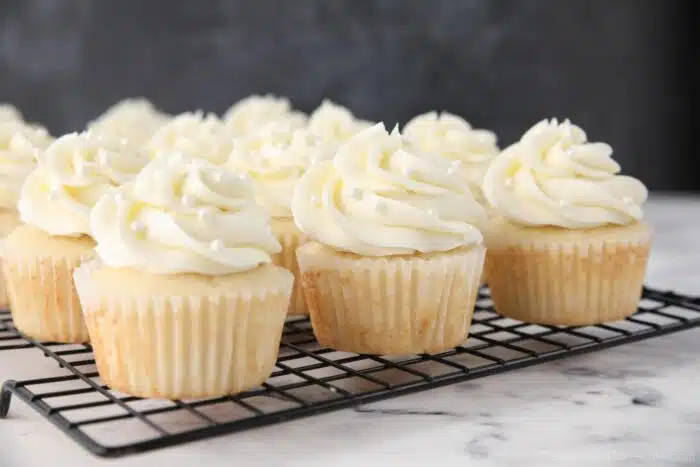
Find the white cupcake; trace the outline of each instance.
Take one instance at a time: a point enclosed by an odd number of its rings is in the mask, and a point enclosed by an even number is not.
[[[253,187],[244,179],[231,174],[204,160],[164,155],[149,164],[132,183],[100,199],[92,213],[91,224],[99,259],[76,270],[75,281],[87,323],[99,373],[103,382],[114,389],[137,396],[174,399],[225,396],[254,387],[265,381],[274,369],[293,282],[292,273],[271,264],[271,255],[280,251],[280,246],[271,232],[267,212],[255,203]]]
[[[251,180],[256,190],[256,197],[259,204],[266,208],[272,217],[272,228],[282,246],[282,251],[273,258],[275,263],[290,270],[297,278],[290,305],[289,315],[304,315],[308,313],[299,278],[299,270],[295,250],[306,241],[306,237],[295,225],[291,210],[292,196],[297,183],[310,165],[329,156],[324,147],[316,143],[306,130],[290,127],[287,122],[273,122],[266,125],[257,131],[235,139],[233,151],[226,166],[233,171],[246,174]]]
[[[38,167],[28,175],[22,187],[17,205],[22,223],[3,242],[2,264],[15,325],[26,335],[37,340],[71,343],[88,342],[88,337],[72,279],[73,269],[93,256],[94,243],[90,236],[89,214],[92,208],[99,198],[135,176],[147,161],[146,157],[117,140],[84,133],[61,136],[41,155]]]

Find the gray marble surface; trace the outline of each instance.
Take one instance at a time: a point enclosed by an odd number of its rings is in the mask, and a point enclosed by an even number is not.
[[[110,462],[121,467],[138,467],[166,463],[174,467],[194,465],[223,466],[233,465],[296,466],[416,465],[525,466],[700,466],[700,361],[700,330],[684,332],[504,374],[302,420],[236,434]],[[700,199],[657,196],[650,201],[648,216],[657,230],[648,279],[650,285],[700,296]],[[17,400],[7,420],[0,421],[0,466],[13,467],[97,465],[104,462],[91,457]],[[33,351],[0,352],[0,378],[28,378],[44,374],[54,365]]]

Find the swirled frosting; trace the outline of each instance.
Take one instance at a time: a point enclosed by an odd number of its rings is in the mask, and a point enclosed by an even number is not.
[[[457,163],[461,174],[465,177],[474,195],[478,200],[483,202],[481,187],[483,178],[490,163],[499,152],[496,135],[492,132],[487,130],[475,129],[465,120],[458,116],[448,113],[429,112],[415,117],[406,124],[403,131],[405,137],[413,147],[420,151],[437,154],[447,158]]]
[[[308,129],[311,135],[321,143],[333,150],[363,130],[371,126],[371,122],[357,119],[350,110],[342,106],[336,104],[328,100],[324,100],[318,108],[310,115],[308,123]]]
[[[221,120],[215,114],[205,114],[201,112],[187,112],[176,116],[159,128],[155,133],[147,145],[147,150],[153,159],[161,153],[175,154],[182,153],[190,157],[205,159],[215,164],[222,164],[227,160],[231,150],[231,139],[227,133]]]
[[[262,127],[257,131],[235,139],[228,166],[234,171],[248,174],[255,187],[257,200],[274,217],[291,217],[291,200],[295,186],[308,167],[313,163],[329,156],[324,147],[320,145],[303,129],[296,129],[285,122],[273,122]]]
[[[31,171],[36,167],[39,155],[53,140],[44,128],[27,124],[19,120],[0,121],[0,208],[16,210],[22,184]]]
[[[333,159],[312,165],[298,183],[293,196],[292,209],[295,221],[300,229],[322,243],[340,250],[366,256],[380,256],[448,251],[463,246],[481,243],[482,237],[476,226],[485,222],[485,211],[475,200],[452,164],[443,158],[409,150],[397,128],[390,135],[380,123],[361,132],[339,148]]]
[[[586,132],[567,121],[560,123],[554,119],[541,121],[524,134],[521,140],[503,151],[491,164],[484,179],[483,190],[488,202],[507,219],[515,223],[527,226],[553,226],[572,229],[594,228],[606,225],[627,225],[643,218],[642,206],[649,195],[646,188],[638,179],[618,174],[622,168],[612,157],[613,150],[608,144],[597,142],[588,142]]]
[[[23,116],[21,112],[17,108],[11,104],[7,103],[0,103],[0,122],[11,121],[23,121]]]
[[[167,116],[156,109],[151,102],[144,98],[132,98],[123,100],[110,108],[98,118],[88,124],[88,129],[91,133],[109,137],[124,138],[135,144],[146,144],[157,129],[167,121]]]
[[[90,211],[100,197],[133,178],[147,162],[147,157],[118,139],[96,136],[86,132],[65,135],[55,140],[40,157],[40,162],[37,168],[28,175],[21,189],[18,208],[22,222],[38,227],[51,235],[68,236],[90,235],[89,217]]]
[[[302,112],[294,111],[289,99],[268,94],[266,95],[253,95],[243,99],[231,106],[223,118],[226,126],[233,135],[243,135],[255,131],[265,124],[273,122],[283,122],[296,128],[302,128],[306,123],[306,116]]]
[[[271,261],[271,255],[281,251],[281,247],[271,231],[268,213],[254,201],[254,188],[247,179],[227,172],[205,160],[188,158],[178,154],[172,155],[164,154],[147,165],[134,181],[101,198],[92,212],[91,225],[98,255],[105,264],[111,267],[128,267],[155,274],[196,273],[206,275],[220,275],[246,271]]]

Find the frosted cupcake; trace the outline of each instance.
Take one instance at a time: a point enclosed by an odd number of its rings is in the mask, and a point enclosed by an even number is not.
[[[321,104],[309,117],[307,128],[310,134],[321,144],[323,144],[328,152],[333,153],[341,145],[360,132],[372,126],[372,122],[357,119],[350,110],[329,100],[324,100]]]
[[[311,164],[328,156],[323,147],[316,144],[306,130],[295,130],[286,123],[272,123],[264,126],[258,131],[234,140],[234,147],[228,166],[232,171],[247,174],[255,186],[257,202],[267,209],[272,217],[272,228],[282,246],[282,251],[273,257],[274,262],[292,272],[297,279],[290,303],[289,315],[307,315],[308,311],[302,290],[296,254],[296,249],[306,241],[306,237],[295,225],[291,211],[291,201],[296,184]]]
[[[93,257],[94,243],[90,236],[89,213],[98,198],[131,178],[145,165],[146,159],[118,141],[82,133],[62,136],[49,146],[41,156],[39,166],[28,175],[21,189],[18,207],[22,223],[5,240],[3,247],[3,266],[14,323],[20,331],[33,339],[66,343],[79,343],[88,341],[88,336],[72,281],[72,270],[84,261]]]
[[[103,382],[114,389],[137,396],[172,399],[222,396],[237,393],[259,385],[269,377],[275,365],[293,282],[292,273],[271,264],[271,255],[280,252],[280,246],[270,229],[268,215],[255,201],[251,183],[203,160],[192,160],[174,155],[164,155],[149,164],[132,183],[100,199],[93,211],[91,221],[98,259],[79,268],[75,273],[75,280],[88,327],[99,373]]]
[[[256,131],[261,127],[269,123],[285,123],[295,128],[302,128],[306,123],[306,115],[301,112],[293,110],[289,99],[268,94],[266,95],[252,95],[237,102],[227,110],[223,117],[226,127],[232,136],[241,136]]]
[[[29,173],[36,167],[38,154],[50,144],[51,138],[46,130],[37,126],[28,125],[19,120],[10,120],[2,121],[0,116],[0,238],[4,238],[15,228],[20,224],[17,204],[22,184]],[[6,309],[9,303],[3,280],[0,277],[0,309]]]
[[[652,236],[650,227],[643,221],[642,207],[647,198],[647,190],[641,182],[631,177],[619,175],[620,167],[612,158],[612,148],[604,143],[591,143],[583,130],[567,121],[545,120],[534,126],[520,140],[497,157],[488,170],[483,185],[485,197],[502,217],[493,221],[485,232],[488,255],[486,266],[492,295],[497,311],[506,316],[528,322],[556,325],[587,325],[621,319],[635,312],[640,298]]]
[[[160,154],[176,154],[181,153],[193,157],[204,159],[215,164],[223,164],[227,160],[232,148],[230,135],[227,133],[222,121],[214,114],[206,114],[200,111],[194,112],[185,112],[174,117],[158,129],[146,146],[147,153],[154,159]]]
[[[88,130],[93,134],[116,138],[125,138],[134,145],[141,145],[147,143],[158,128],[168,120],[168,116],[156,109],[150,101],[144,98],[132,98],[123,100],[111,107],[95,120],[88,124]]]
[[[313,240],[300,247],[297,251],[304,289],[315,335],[322,345],[348,352],[396,355],[443,351],[462,343],[466,339],[472,316],[484,258],[481,233],[473,224],[483,222],[484,212],[449,162],[439,157],[410,151],[398,131],[388,134],[380,123],[356,135],[340,148],[332,160],[320,162],[310,167],[297,185],[292,202],[292,211],[298,227]]]

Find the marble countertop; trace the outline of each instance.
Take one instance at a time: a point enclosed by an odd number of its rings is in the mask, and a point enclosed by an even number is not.
[[[175,467],[195,465],[220,466],[397,466],[430,464],[440,466],[571,466],[700,466],[700,336],[700,328],[585,355],[364,406],[126,458],[106,461],[92,457],[17,399],[7,420],[0,420],[0,463],[1,467],[75,466],[109,464],[121,467],[142,467],[162,463]],[[656,196],[649,203],[648,217],[656,227],[656,238],[647,281],[652,286],[700,296],[700,198]],[[48,361],[34,350],[0,351],[0,381],[8,378],[21,379],[40,376]]]

